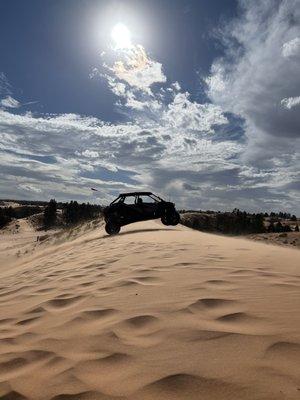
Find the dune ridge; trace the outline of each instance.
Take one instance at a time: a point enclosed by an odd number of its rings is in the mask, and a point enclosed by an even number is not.
[[[73,399],[92,400],[128,399],[133,400],[153,399],[162,400],[265,400],[300,399],[300,251],[277,247],[240,239],[230,238],[203,233],[181,226],[166,229],[159,222],[151,221],[124,227],[120,235],[113,237],[106,236],[102,228],[83,231],[72,240],[48,241],[28,251],[26,255],[12,259],[10,250],[9,266],[5,261],[5,249],[0,250],[0,399],[69,400]]]

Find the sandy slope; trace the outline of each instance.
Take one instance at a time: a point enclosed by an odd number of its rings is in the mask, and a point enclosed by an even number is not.
[[[35,241],[36,241],[37,233],[27,219],[15,219],[5,227],[0,230],[0,275],[4,268],[10,268],[11,264],[15,262],[16,257],[27,252],[32,248]]]
[[[44,245],[6,269],[3,257],[1,262],[0,299],[0,399],[142,399],[187,400],[300,399],[300,251],[267,245],[240,239],[227,238],[194,231],[184,227],[167,228],[155,221],[127,226],[118,237],[106,237],[101,229],[86,233],[71,242],[53,245]]]
[[[300,232],[296,232],[291,232],[275,233],[271,233],[253,234],[247,235],[247,238],[263,242],[270,244],[277,245],[292,246],[297,248],[300,249]]]

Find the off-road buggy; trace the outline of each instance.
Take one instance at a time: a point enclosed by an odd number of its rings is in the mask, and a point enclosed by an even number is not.
[[[152,220],[160,218],[164,225],[177,225],[180,221],[179,213],[176,211],[174,203],[165,201],[158,196],[150,192],[134,192],[130,193],[124,193],[119,195],[109,206],[104,209],[104,216],[106,224],[105,229],[108,234],[111,235],[119,233],[121,226],[140,221]]]

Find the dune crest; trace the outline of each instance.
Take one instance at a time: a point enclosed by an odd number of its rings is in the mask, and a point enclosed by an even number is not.
[[[109,238],[102,229],[83,231],[71,240],[49,240],[10,263],[9,268],[5,263],[5,247],[0,252],[0,399],[91,400],[263,400],[300,399],[300,251],[266,245],[256,242],[201,233],[182,226],[166,229],[158,222],[152,221],[125,227],[120,235]]]

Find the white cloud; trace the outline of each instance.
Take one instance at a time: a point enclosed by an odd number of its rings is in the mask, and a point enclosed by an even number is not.
[[[10,96],[7,96],[7,97],[1,100],[0,102],[0,106],[4,107],[5,108],[19,108],[21,105],[17,100]]]
[[[297,37],[283,44],[282,49],[282,55],[285,57],[292,57],[298,55],[300,55],[300,37]]]
[[[41,189],[37,187],[30,184],[20,184],[19,187],[21,189],[32,192],[37,193],[41,193],[42,191]]]
[[[146,96],[141,97],[135,94],[133,91],[127,90],[126,93],[125,99],[124,106],[130,108],[134,110],[143,111],[149,111],[155,113],[162,109],[163,105],[162,102],[156,99],[152,96]],[[140,98],[140,100],[137,99]]]
[[[137,45],[130,48],[124,49],[117,53],[120,55],[120,59],[116,61],[111,68],[111,70],[118,79],[126,82],[131,86],[146,93],[151,94],[151,86],[155,83],[162,83],[166,82],[166,77],[162,70],[162,64],[150,59],[142,45]]]
[[[205,81],[208,86],[208,91],[209,95],[213,97],[215,93],[223,93],[226,91],[226,87],[224,77],[224,72],[221,64],[216,63],[212,65],[211,71],[211,75],[205,78]]]
[[[106,195],[117,190],[131,189],[146,185],[145,176],[152,176],[152,170],[160,166],[166,171],[170,169],[185,169],[187,173],[211,166],[216,170],[226,168],[230,163],[225,160],[237,151],[228,142],[218,143],[202,140],[190,146],[187,133],[195,128],[196,119],[189,122],[183,132],[181,124],[178,128],[165,120],[162,125],[160,116],[157,121],[140,120],[124,124],[107,124],[95,118],[83,117],[72,114],[35,116],[30,113],[14,114],[1,110],[0,115],[0,137],[2,146],[0,156],[0,182],[15,181],[16,175],[20,184],[28,185],[28,178],[32,180],[32,186],[41,188],[43,194],[53,197],[55,192],[61,198],[67,199],[67,193],[63,194],[63,187],[70,188],[85,198],[91,194],[85,189],[93,183],[105,188]],[[105,182],[100,180],[102,168],[114,172],[130,170],[138,180],[134,185],[130,185],[116,174],[115,181]],[[149,184],[154,192],[158,182],[150,179]],[[211,120],[206,126],[202,120],[201,130],[208,126],[211,130]],[[54,163],[47,161],[50,155],[55,159]],[[8,185],[5,185],[5,192],[0,193],[8,193]]]
[[[288,109],[290,109],[300,104],[300,96],[296,96],[298,97],[294,97],[286,98],[282,99],[281,102],[282,106]]]
[[[126,97],[126,85],[123,83],[118,81],[113,77],[110,76],[106,74],[103,74],[102,77],[104,77],[106,79],[111,90],[116,96],[122,97]]]
[[[222,29],[219,36],[224,47],[224,56],[214,61],[210,75],[205,79],[208,96],[215,105],[221,106],[223,110],[242,118],[247,140],[238,161],[242,168],[239,174],[239,188],[245,191],[254,190],[257,200],[268,207],[278,203],[279,195],[282,196],[282,207],[298,207],[295,200],[295,190],[288,190],[296,187],[299,181],[300,153],[300,114],[298,109],[300,88],[299,64],[298,60],[300,29],[300,5],[298,0],[289,0],[277,1],[269,0],[262,2],[256,0],[252,2],[240,1],[240,16]],[[259,194],[258,189],[265,189],[265,199]]]
[[[208,87],[207,94],[213,103],[222,107],[224,111],[230,112],[244,119],[248,143],[243,158],[244,162],[259,163],[263,166],[272,164],[270,154],[279,158],[290,157],[299,150],[300,126],[300,113],[293,106],[297,104],[297,97],[300,92],[300,84],[299,63],[291,57],[282,57],[282,51],[290,55],[298,42],[291,42],[291,38],[300,37],[300,9],[298,0],[285,0],[278,2],[270,0],[264,2],[256,1],[250,2],[240,1],[241,13],[238,18],[225,27],[221,35],[225,49],[225,55],[212,63],[211,74],[206,80]],[[289,114],[279,105],[283,98],[282,105],[290,108]]]
[[[171,127],[196,131],[204,131],[212,134],[214,125],[220,125],[225,124],[228,122],[225,116],[224,116],[221,108],[212,104],[201,104],[190,101],[188,93],[177,93],[172,103],[169,104],[163,115],[163,120]]]
[[[145,101],[144,102],[142,101],[137,100],[136,97],[133,92],[129,91],[127,91],[126,94],[126,99],[125,106],[136,110],[143,110],[146,106],[147,105]]]
[[[89,150],[88,149],[86,150],[81,153],[84,157],[91,158],[97,158],[99,157],[99,153],[97,151]]]
[[[3,196],[12,197],[16,195],[25,197],[26,192],[41,193],[45,199],[53,197],[63,200],[69,200],[73,198],[84,201],[91,201],[90,187],[97,186],[101,191],[101,203],[107,202],[120,191],[130,191],[139,188],[152,190],[164,196],[169,195],[181,205],[200,207],[232,208],[232,204],[239,205],[246,204],[244,198],[249,197],[248,188],[260,188],[276,186],[280,196],[280,184],[293,183],[292,172],[288,164],[278,165],[277,172],[270,172],[257,169],[238,175],[241,168],[238,157],[244,149],[244,145],[229,140],[216,141],[202,137],[198,133],[191,135],[193,123],[189,122],[187,128],[177,127],[166,122],[133,121],[126,124],[106,124],[95,118],[86,118],[76,115],[34,116],[30,114],[16,115],[3,110],[0,114],[1,149],[0,156],[0,190]],[[226,199],[225,195],[229,190],[234,191],[238,200]],[[111,173],[111,178],[101,179],[103,168]],[[127,171],[134,180],[119,175],[120,171]],[[48,159],[50,155],[55,157],[55,163],[49,163]],[[282,170],[286,171],[281,180],[277,179]],[[255,203],[257,207],[263,203],[262,198]],[[296,165],[298,160],[292,158],[291,162]],[[278,198],[271,194],[274,201]]]
[[[180,91],[181,90],[181,86],[178,81],[177,81],[173,83],[172,86],[176,91]]]

